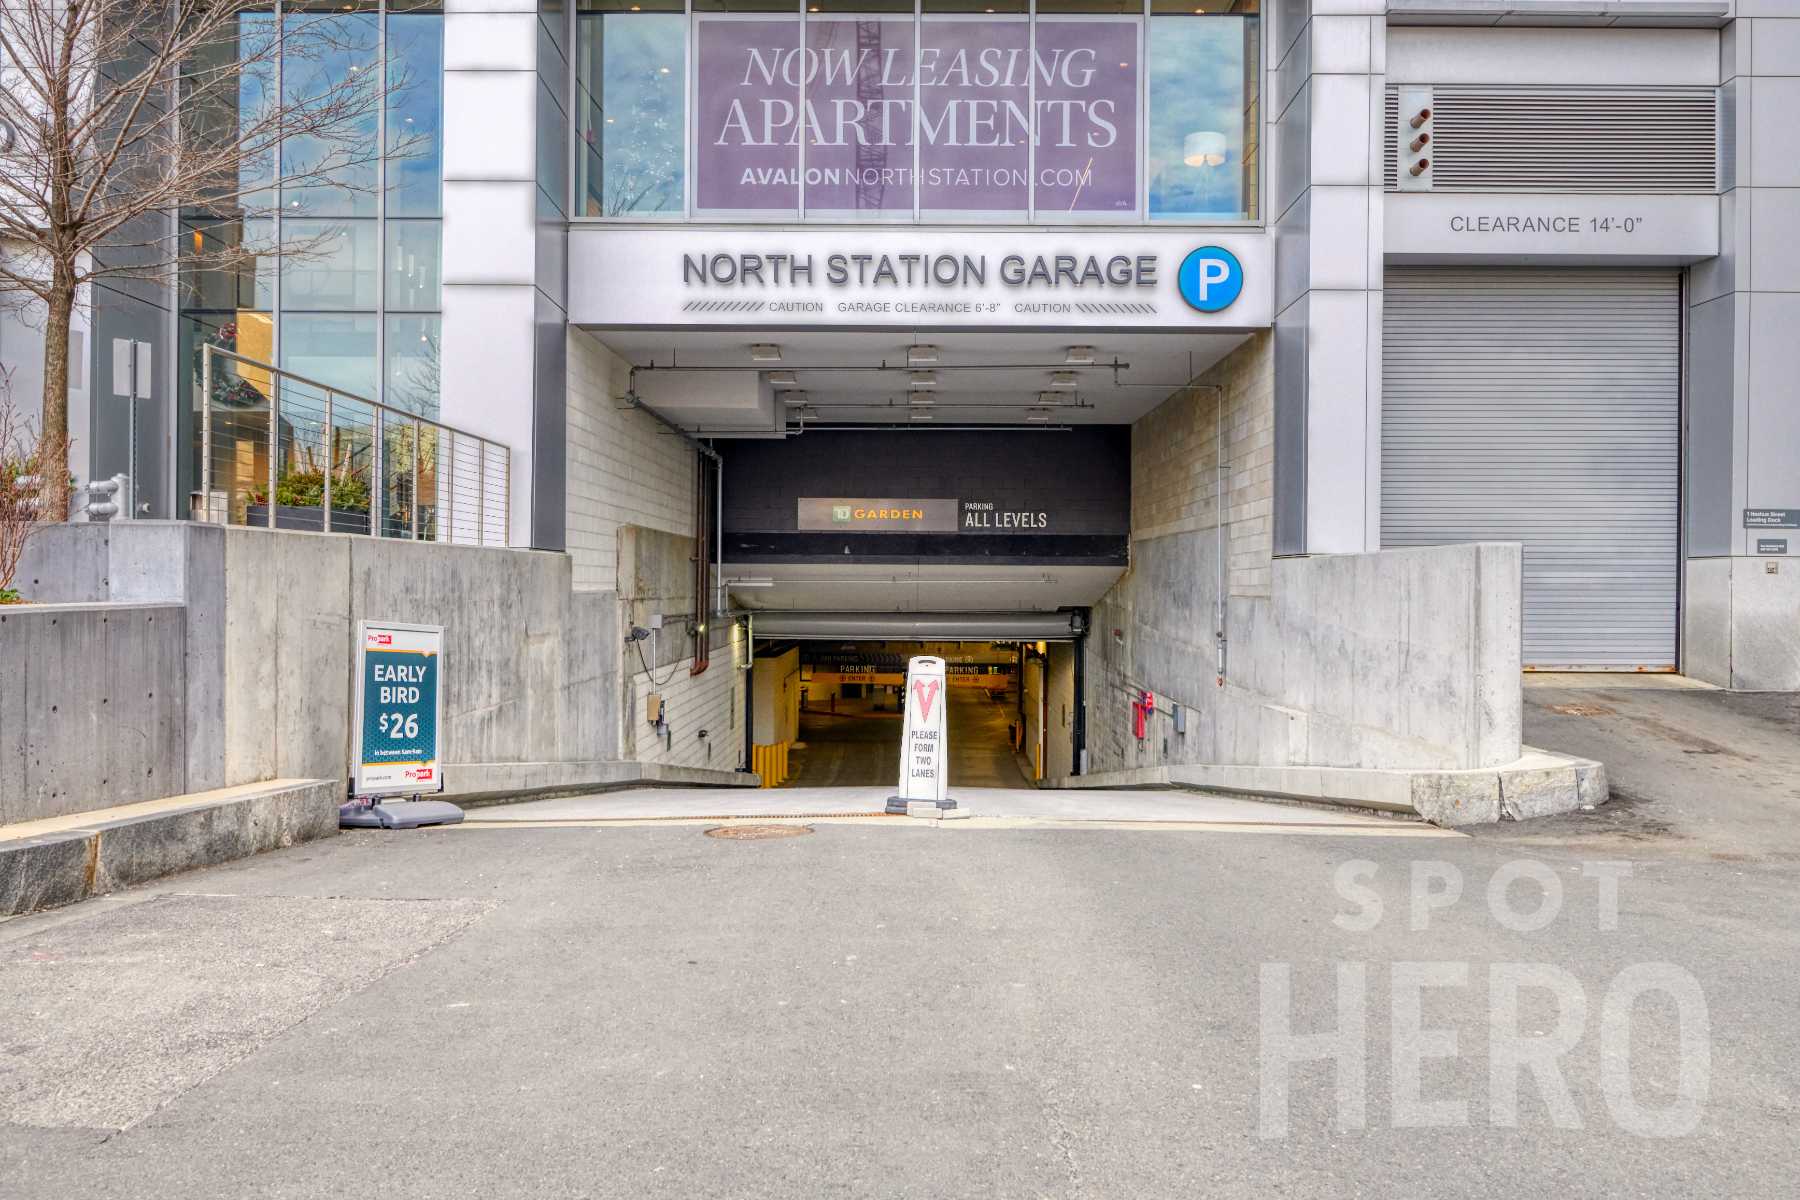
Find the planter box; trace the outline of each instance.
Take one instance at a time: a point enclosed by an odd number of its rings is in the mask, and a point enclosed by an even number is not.
[[[275,516],[276,528],[288,530],[324,531],[323,512],[322,507],[308,506],[278,505]],[[345,510],[333,507],[331,532],[366,534],[370,533],[370,517],[366,511]],[[262,504],[251,504],[246,507],[246,524],[253,527],[268,527],[268,507]]]

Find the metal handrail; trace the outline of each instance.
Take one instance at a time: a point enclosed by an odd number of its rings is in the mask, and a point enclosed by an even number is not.
[[[277,498],[281,476],[299,454],[310,458],[312,446],[304,445],[307,426],[314,426],[323,456],[318,531],[355,532],[334,526],[335,492],[367,473],[369,535],[484,545],[506,545],[510,511],[510,449],[505,445],[219,346],[202,346],[200,519],[215,523],[248,524],[258,488],[265,489],[260,524],[314,529],[308,517],[283,518]],[[268,382],[244,381],[267,407],[266,429],[240,415],[259,413],[260,403],[233,409],[217,404],[214,386],[220,372],[229,370],[242,380],[247,372]],[[389,439],[407,442],[403,506],[390,505],[389,490],[402,491],[402,476],[387,477],[398,455],[390,452]],[[222,451],[232,456],[223,492],[218,467]],[[311,388],[319,397],[283,398],[284,390]],[[266,456],[266,471],[255,472],[254,459]],[[465,480],[474,474],[473,494]],[[406,532],[389,532],[391,522]],[[227,423],[222,414],[240,414]]]

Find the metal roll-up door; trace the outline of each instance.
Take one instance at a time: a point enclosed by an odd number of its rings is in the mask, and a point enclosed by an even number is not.
[[[1385,548],[1493,540],[1523,542],[1523,657],[1529,668],[1672,669],[1677,658],[1681,298],[1677,273],[1670,270],[1394,269],[1387,271],[1383,322],[1382,537]]]

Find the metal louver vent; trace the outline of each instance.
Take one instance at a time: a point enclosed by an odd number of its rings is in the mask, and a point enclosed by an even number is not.
[[[1432,191],[1712,193],[1718,189],[1716,91],[1710,88],[1623,88],[1559,89],[1437,86],[1433,93]],[[1387,189],[1396,188],[1399,120],[1396,93],[1390,89],[1387,99]]]

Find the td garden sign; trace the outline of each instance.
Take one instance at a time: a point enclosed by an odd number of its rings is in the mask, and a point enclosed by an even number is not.
[[[570,231],[570,321],[596,327],[711,325],[766,326],[1044,326],[1241,329],[1267,327],[1272,319],[1270,251],[1265,234],[1205,230],[1032,228],[979,231],[889,227],[860,231],[586,227]]]

